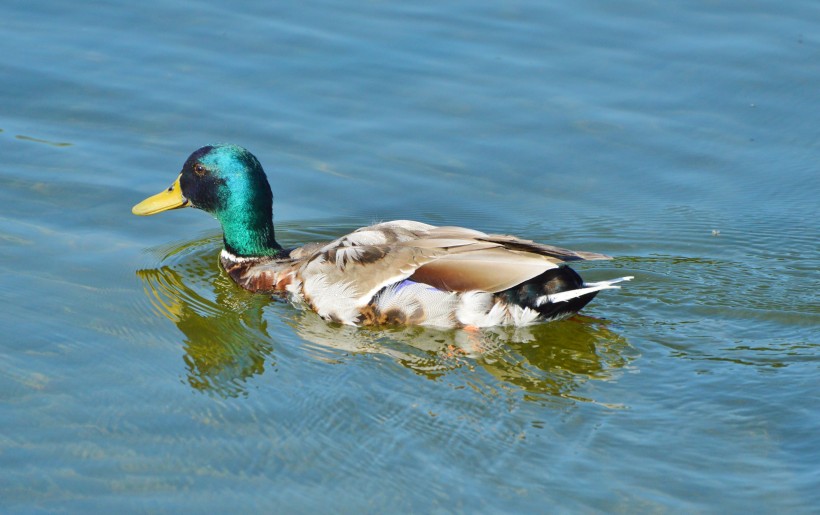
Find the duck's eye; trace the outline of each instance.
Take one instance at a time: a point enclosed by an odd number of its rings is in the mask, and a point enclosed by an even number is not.
[[[200,164],[196,164],[194,167],[194,173],[200,177],[205,175],[206,171],[205,167]]]

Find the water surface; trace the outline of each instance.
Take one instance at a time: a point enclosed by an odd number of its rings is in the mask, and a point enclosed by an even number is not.
[[[3,512],[485,512],[810,512],[820,504],[818,365],[818,127],[820,40],[817,2],[585,2],[360,3],[321,1],[303,4],[146,1],[132,8],[113,1],[85,6],[48,1],[5,2],[1,8],[0,201],[0,328],[0,506]],[[243,144],[258,156],[272,180],[278,237],[287,246],[328,239],[374,221],[403,218],[468,226],[617,257],[576,267],[589,281],[634,274],[625,289],[602,293],[579,317],[546,325],[472,333],[413,328],[357,329],[332,325],[287,303],[238,290],[218,268],[220,236],[214,220],[191,209],[140,219],[129,214],[132,204],[170,184],[189,152],[212,141]]]

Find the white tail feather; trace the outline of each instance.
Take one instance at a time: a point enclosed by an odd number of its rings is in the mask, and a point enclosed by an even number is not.
[[[607,289],[616,289],[621,287],[615,283],[632,280],[635,276],[628,276],[620,278],[590,283],[585,283],[583,288],[576,289],[543,296],[538,298],[536,303],[537,307],[547,302],[556,303],[563,302],[591,293]]]

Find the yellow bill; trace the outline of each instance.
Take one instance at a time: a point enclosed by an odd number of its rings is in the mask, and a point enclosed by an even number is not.
[[[189,206],[189,201],[182,195],[180,182],[181,174],[174,183],[167,189],[142,201],[132,208],[132,213],[136,215],[145,216],[152,215],[164,211]]]

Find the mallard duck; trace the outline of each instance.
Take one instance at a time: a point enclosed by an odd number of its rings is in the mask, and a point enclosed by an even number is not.
[[[247,149],[231,144],[203,146],[187,158],[177,179],[169,188],[133,206],[132,213],[143,216],[183,207],[194,207],[212,214],[222,225],[224,247],[219,258],[226,273],[240,286],[250,291],[283,294],[310,307],[326,320],[351,325],[399,324],[474,328],[501,325],[524,325],[568,317],[579,311],[601,290],[620,287],[616,284],[632,276],[586,284],[574,270],[562,263],[580,260],[607,260],[610,256],[589,252],[568,250],[507,235],[489,234],[463,227],[431,225],[417,221],[395,220],[364,227],[328,243],[314,243],[288,250],[276,242],[272,214],[272,192],[260,162]]]

